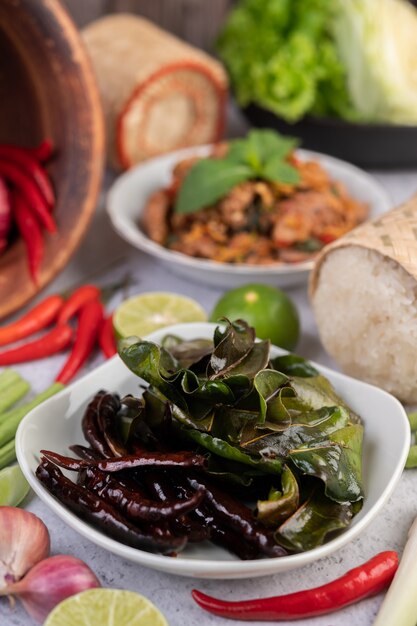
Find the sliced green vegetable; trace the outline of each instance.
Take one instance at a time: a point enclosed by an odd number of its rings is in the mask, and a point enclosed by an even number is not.
[[[0,392],[2,392],[15,383],[24,380],[19,373],[9,368],[7,368],[0,372]]]
[[[16,460],[15,442],[14,438],[7,443],[0,447],[0,470],[6,467]]]
[[[18,506],[24,499],[30,491],[30,487],[17,463],[0,471],[0,506]]]
[[[0,445],[4,445],[14,438],[19,424],[28,412],[63,389],[64,385],[60,383],[55,383],[46,390],[38,395],[29,402],[17,408],[8,411],[0,415]]]
[[[12,383],[5,389],[0,392],[0,414],[5,411],[11,407],[24,397],[30,390],[30,386],[28,382],[22,379]]]

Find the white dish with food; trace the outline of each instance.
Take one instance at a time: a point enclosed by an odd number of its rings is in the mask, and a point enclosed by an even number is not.
[[[210,145],[197,148],[191,148],[175,152],[153,159],[130,170],[119,177],[112,186],[107,197],[107,210],[114,228],[118,234],[136,248],[151,255],[156,259],[165,263],[168,269],[188,279],[204,283],[220,288],[227,288],[255,281],[281,286],[288,286],[305,282],[313,265],[312,260],[295,263],[273,263],[267,264],[229,263],[194,257],[165,247],[151,240],[142,229],[140,224],[148,199],[152,193],[169,185],[174,167],[179,161],[194,156],[207,156],[211,151]],[[370,175],[355,166],[335,158],[318,153],[305,150],[296,150],[296,156],[303,160],[314,160],[323,166],[333,180],[342,182],[352,198],[369,205],[369,217],[373,218],[387,211],[393,204],[382,186]]]
[[[72,513],[48,492],[35,476],[41,449],[53,450],[57,453],[67,455],[71,444],[84,442],[81,426],[81,418],[84,410],[96,391],[105,388],[123,394],[138,394],[141,380],[130,372],[119,357],[116,356],[29,413],[19,427],[16,439],[17,456],[21,467],[33,490],[64,522],[97,545],[130,561],[172,574],[204,578],[248,578],[279,573],[305,565],[334,552],[359,535],[378,513],[393,491],[402,473],[410,444],[410,431],[407,416],[401,404],[391,395],[377,388],[318,365],[317,369],[328,378],[342,398],[362,417],[365,430],[363,458],[364,505],[349,526],[322,545],[305,552],[276,558],[266,558],[242,561],[222,549],[207,542],[188,546],[174,558],[133,548],[110,538]],[[158,343],[169,332],[184,339],[211,338],[216,325],[205,323],[177,325],[154,333],[147,338]],[[273,356],[286,353],[281,349],[273,348]]]

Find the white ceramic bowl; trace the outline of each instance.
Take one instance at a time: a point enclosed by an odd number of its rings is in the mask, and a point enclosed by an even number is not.
[[[212,285],[218,288],[230,288],[250,282],[259,282],[272,284],[278,286],[288,286],[305,282],[313,265],[313,261],[294,264],[259,266],[254,265],[221,263],[192,257],[166,248],[150,240],[140,228],[140,219],[148,198],[155,190],[163,188],[169,184],[173,167],[180,160],[196,154],[203,156],[209,154],[210,146],[196,147],[171,153],[148,161],[130,170],[119,177],[110,189],[107,198],[107,210],[114,228],[121,237],[137,248],[166,263],[169,270],[202,284]],[[393,206],[386,191],[373,177],[355,166],[335,158],[318,153],[299,149],[297,153],[303,160],[312,159],[319,161],[333,179],[343,182],[353,197],[369,204],[371,218],[383,213]]]
[[[333,552],[356,537],[377,514],[392,492],[402,473],[410,443],[410,431],[407,417],[401,404],[389,394],[375,387],[320,366],[316,365],[330,380],[338,392],[363,419],[365,428],[363,464],[365,496],[364,506],[348,528],[323,545],[303,553],[277,558],[267,558],[250,561],[242,561],[212,544],[190,545],[175,558],[151,553],[126,546],[106,536],[70,512],[44,488],[35,475],[40,449],[49,449],[62,454],[71,454],[68,449],[71,444],[84,442],[81,427],[81,417],[86,406],[96,391],[102,388],[117,392],[138,394],[141,381],[128,370],[119,357],[115,357],[30,412],[19,426],[16,438],[17,456],[22,469],[32,488],[47,505],[70,526],[99,546],[131,561],[173,574],[206,578],[248,578],[281,572],[305,565]],[[148,338],[157,342],[169,331],[186,339],[198,337],[211,338],[216,325],[205,323],[177,325],[152,334]],[[273,348],[274,354],[286,353],[281,349]]]

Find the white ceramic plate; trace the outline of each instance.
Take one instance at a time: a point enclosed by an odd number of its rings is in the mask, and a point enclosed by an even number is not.
[[[280,286],[287,286],[305,282],[313,265],[312,261],[295,264],[260,266],[243,264],[230,264],[195,258],[163,247],[149,239],[139,227],[140,219],[148,198],[155,190],[163,188],[169,184],[173,167],[180,160],[196,154],[203,156],[208,154],[210,147],[205,146],[198,148],[191,148],[171,153],[148,161],[130,170],[118,178],[109,191],[107,198],[107,210],[114,228],[119,235],[135,247],[166,263],[168,268],[178,274],[197,282],[223,288],[233,287],[250,282],[264,282]],[[392,203],[386,191],[373,177],[355,166],[335,158],[318,153],[299,149],[297,153],[303,160],[312,159],[319,161],[333,179],[343,182],[353,197],[369,204],[371,219],[391,208]]]
[[[29,413],[19,427],[16,438],[17,456],[22,469],[32,488],[47,505],[70,526],[99,546],[131,561],[173,574],[206,578],[248,578],[281,572],[305,565],[333,552],[356,537],[380,510],[390,495],[401,475],[409,448],[410,432],[407,417],[400,403],[393,397],[384,391],[321,366],[317,366],[331,381],[340,394],[363,419],[365,428],[363,464],[365,495],[364,506],[348,528],[336,537],[321,546],[304,553],[277,558],[267,558],[250,561],[242,561],[207,542],[200,545],[190,545],[176,558],[151,553],[126,546],[106,536],[71,513],[44,488],[35,475],[40,449],[49,449],[59,453],[73,455],[68,448],[71,444],[84,442],[81,427],[81,417],[86,406],[96,391],[102,388],[123,394],[130,393],[138,394],[140,380],[129,371],[120,359],[116,356]],[[152,334],[149,338],[157,342],[169,331],[186,339],[212,336],[215,325],[206,323],[177,325]],[[286,353],[282,349],[274,348],[274,354]]]

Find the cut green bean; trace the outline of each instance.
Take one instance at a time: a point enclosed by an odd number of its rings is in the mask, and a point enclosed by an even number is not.
[[[43,402],[63,389],[64,385],[60,383],[55,383],[43,392],[39,394],[29,402],[17,408],[11,410],[0,415],[0,446],[3,446],[14,438],[19,424],[28,412]]]
[[[410,448],[409,452],[405,466],[407,469],[416,468],[417,466],[417,445],[411,445]]]
[[[8,389],[0,390],[0,414],[5,411],[11,407],[24,397],[30,390],[30,386],[28,382],[22,379],[13,383],[6,388]]]
[[[417,431],[417,410],[416,412],[412,412],[407,414],[410,425],[410,428],[412,432],[413,432]]]
[[[15,443],[14,437],[13,439],[1,447],[0,448],[0,470],[6,467],[16,460]]]
[[[20,374],[14,370],[7,368],[0,372],[0,392],[2,392],[12,385],[18,382],[23,380]]]

